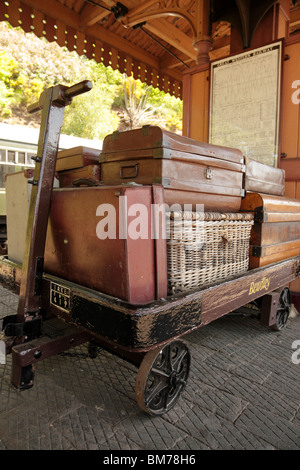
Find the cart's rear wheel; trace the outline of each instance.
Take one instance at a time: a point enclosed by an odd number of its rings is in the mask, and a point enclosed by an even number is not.
[[[276,323],[272,327],[274,330],[279,331],[283,329],[286,325],[288,320],[291,308],[291,295],[290,290],[288,287],[284,287],[284,288],[280,290],[280,294],[277,311],[276,316]]]
[[[190,354],[187,346],[183,341],[175,340],[162,347],[151,350],[146,354],[141,364],[137,375],[135,391],[137,402],[141,409],[152,415],[160,415],[170,410],[175,404],[186,386],[190,365]]]

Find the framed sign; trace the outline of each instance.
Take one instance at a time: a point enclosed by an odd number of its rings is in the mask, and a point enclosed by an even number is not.
[[[211,63],[210,115],[209,138],[210,143],[240,149],[246,157],[273,166],[277,167],[279,147],[279,129],[282,51],[282,41],[220,60]]]

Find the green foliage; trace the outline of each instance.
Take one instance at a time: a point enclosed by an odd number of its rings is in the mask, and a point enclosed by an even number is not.
[[[5,85],[5,83],[1,81],[0,82],[0,115],[6,116],[10,117],[12,113],[11,114],[10,103],[10,99],[11,97],[9,91]]]
[[[37,100],[44,89],[57,84],[63,84],[68,86],[86,79],[93,81],[93,88],[89,93],[76,97],[70,106],[66,107],[65,116],[62,132],[68,134],[91,139],[102,139],[107,135],[118,129],[123,130],[130,127],[136,127],[145,124],[156,124],[166,129],[176,132],[181,132],[182,101],[173,97],[130,77],[125,80],[121,73],[85,57],[60,47],[55,43],[50,43],[43,39],[39,39],[32,33],[26,33],[20,28],[13,28],[4,22],[0,23],[0,118],[10,118],[16,109],[18,112]]]
[[[167,129],[174,132],[180,132],[182,129],[182,121],[183,103],[180,99],[165,93],[159,89],[151,87],[150,88],[148,101],[153,107],[157,109],[157,112],[160,117],[161,123]]]
[[[88,61],[83,59],[79,60],[77,53],[69,53],[65,48],[61,48],[55,43],[49,43],[44,39],[39,39],[32,33],[26,33],[20,28],[13,28],[3,21],[0,25],[0,65],[1,69],[0,78],[0,83],[4,83],[9,93],[10,100],[6,100],[6,112],[16,106],[25,106],[37,100],[44,89],[59,83],[69,85],[74,83],[87,74],[89,68],[87,65]]]
[[[111,111],[111,108],[118,85],[119,78],[110,67],[106,68],[103,64],[96,64],[93,60],[90,63],[90,77],[93,83],[93,87],[91,91],[76,98],[69,107],[66,108],[64,122],[62,132],[68,134],[85,137],[85,138],[102,140],[107,135],[118,129],[119,121],[119,117]]]
[[[122,82],[123,90],[123,94],[121,102],[121,106],[124,111],[123,122],[128,129],[134,129],[142,126],[148,123],[154,115],[155,111],[148,102],[149,88],[145,88],[139,80],[135,80],[131,77],[127,77],[124,73]]]
[[[5,116],[10,116],[11,114],[10,104],[13,100],[14,92],[13,82],[18,74],[18,64],[10,54],[6,51],[0,51],[0,113]]]
[[[4,50],[5,51],[0,51],[0,79],[5,85],[5,86],[9,88],[10,86],[11,79],[18,73],[18,64],[11,55],[11,54]]]
[[[113,103],[113,109],[118,110],[122,115],[121,122],[124,128],[133,128],[148,124],[157,125],[170,131],[178,133],[182,131],[182,118],[183,104],[181,100],[158,89],[141,82],[140,80],[135,80],[131,77],[123,79],[123,83],[119,85],[119,89]]]

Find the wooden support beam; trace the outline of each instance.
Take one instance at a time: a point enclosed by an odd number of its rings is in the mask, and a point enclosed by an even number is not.
[[[211,36],[210,13],[210,0],[200,0],[196,2],[196,36],[193,44],[194,48],[197,52],[197,65],[204,65],[210,61],[209,52],[211,51],[213,44],[213,40]]]
[[[48,0],[45,2],[40,2],[40,0],[23,0],[23,3],[51,17],[55,17],[58,20],[71,27],[75,29],[79,29],[79,14],[66,7],[57,1],[55,0]]]
[[[203,39],[205,39],[210,36],[210,31],[211,27],[210,24],[210,1],[208,0],[198,0],[196,3],[196,34],[195,41]]]
[[[158,18],[161,18],[165,16],[172,16],[184,19],[188,22],[191,29],[194,37],[196,36],[195,18],[193,16],[186,8],[181,8],[176,0],[171,0],[164,5],[153,0],[147,0],[132,8],[130,6],[130,2],[125,0],[125,4],[129,10],[126,16],[121,19],[123,26],[133,26],[140,23],[144,22],[148,22]]]
[[[95,24],[100,21],[111,13],[105,9],[89,4],[86,4],[82,10],[80,14],[80,27],[83,28],[87,28]],[[100,1],[99,4],[101,3]]]
[[[193,47],[192,42],[192,38],[188,36],[164,19],[157,19],[145,24],[143,28],[148,30],[162,39],[175,48],[180,51],[193,60],[196,60],[197,54]]]
[[[153,56],[144,51],[143,49],[133,44],[129,41],[106,29],[97,24],[95,24],[89,27],[88,34],[95,39],[110,45],[112,47],[158,70],[159,70],[159,61]],[[85,32],[85,28],[82,27],[79,14],[74,12],[55,0],[48,0],[41,4],[40,0],[22,0],[25,4],[34,8],[37,12],[41,12],[52,17],[55,15],[56,20],[79,32]]]
[[[290,31],[292,32],[300,28],[300,7],[298,7],[296,8],[291,10],[290,13],[290,23],[289,28],[290,26]]]
[[[103,14],[99,7],[88,4],[84,5],[83,0],[77,0],[70,3],[68,7],[66,2],[55,0],[47,0],[47,2],[40,2],[40,0],[11,0],[3,9],[5,13],[9,11],[9,21],[19,23],[20,18],[25,27],[24,31],[32,31],[39,37],[45,37],[50,41],[55,41],[61,46],[85,55],[89,58],[117,68],[122,72],[129,73],[133,70],[135,78],[145,77],[148,83],[155,84],[168,89],[170,93],[180,97],[181,91],[182,73],[172,68],[161,67],[160,59],[154,55],[146,51],[141,47],[132,43],[125,35],[115,33],[97,22],[109,12],[107,8]],[[178,29],[164,19],[153,34],[159,34],[169,29],[174,36]],[[188,44],[189,38],[183,34],[175,42],[176,50],[179,43],[184,50],[189,49],[189,56],[194,54],[191,44]],[[96,0],[107,6],[115,5],[115,0]],[[124,0],[130,9],[133,5],[133,0]],[[21,12],[18,5],[22,6]],[[4,12],[1,17],[4,19]],[[167,41],[168,37],[164,36]]]
[[[162,70],[172,69],[177,67],[178,66],[183,64],[178,60],[179,59],[181,59],[188,67],[186,68],[193,66],[194,64],[194,59],[189,58],[180,53],[176,55],[178,55],[178,59],[170,55],[166,53],[160,60],[160,66]]]
[[[125,39],[97,24],[95,24],[89,28],[89,35],[95,38],[108,44],[112,47],[124,53],[129,55],[134,58],[156,69],[159,69],[159,61],[153,56],[149,54],[142,49]]]

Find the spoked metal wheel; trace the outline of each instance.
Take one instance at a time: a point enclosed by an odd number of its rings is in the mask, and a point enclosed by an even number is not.
[[[145,356],[141,364],[137,375],[135,391],[137,402],[141,409],[152,415],[160,415],[170,410],[175,404],[186,386],[190,365],[190,354],[187,346],[183,341],[177,340],[167,344],[161,348],[157,348],[148,352]]]
[[[288,320],[291,308],[291,295],[290,291],[288,287],[284,287],[284,288],[280,290],[280,294],[277,311],[276,316],[276,322],[273,326],[272,328],[277,331],[279,331],[283,329],[286,325]]]

